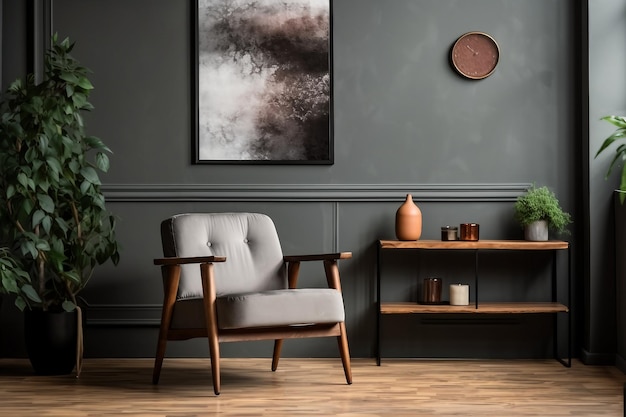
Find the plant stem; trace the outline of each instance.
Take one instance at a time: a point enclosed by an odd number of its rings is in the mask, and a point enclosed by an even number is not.
[[[72,211],[74,219],[76,224],[77,230],[77,236],[78,240],[82,242],[82,231],[78,213],[74,200],[73,202],[72,200],[71,205]]]

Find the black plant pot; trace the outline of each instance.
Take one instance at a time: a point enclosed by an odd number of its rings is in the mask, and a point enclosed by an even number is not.
[[[31,364],[35,372],[40,375],[63,375],[71,373],[76,364],[78,329],[78,314],[76,310],[72,312],[51,312],[39,310],[25,310],[24,329],[26,348]]]

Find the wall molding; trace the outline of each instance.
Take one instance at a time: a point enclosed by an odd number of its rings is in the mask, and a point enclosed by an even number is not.
[[[505,183],[503,184],[274,184],[270,185],[256,184],[106,184],[101,187],[107,202],[216,202],[227,201],[300,202],[304,201],[317,202],[392,202],[403,201],[407,193],[412,193],[414,200],[424,202],[513,202],[532,184],[524,183]]]
[[[158,304],[110,304],[88,303],[83,300],[86,305],[84,309],[86,325],[90,327],[160,327],[162,305]]]

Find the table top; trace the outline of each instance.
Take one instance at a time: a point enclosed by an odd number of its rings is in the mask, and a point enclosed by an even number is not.
[[[569,248],[569,242],[559,240],[539,241],[513,240],[503,240],[453,241],[429,240],[403,241],[395,240],[378,240],[378,244],[381,249],[444,249],[448,250],[465,249],[517,250],[561,250]]]

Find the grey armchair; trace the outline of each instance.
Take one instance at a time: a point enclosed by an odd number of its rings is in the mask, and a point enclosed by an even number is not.
[[[272,371],[277,369],[284,338],[337,336],[346,382],[351,385],[352,379],[349,350],[344,319],[345,315],[337,260],[351,258],[351,252],[301,256],[283,256],[278,236],[273,222],[267,215],[254,213],[207,213],[203,214],[179,214],[161,222],[161,232],[164,258],[154,260],[155,265],[161,266],[164,286],[164,301],[152,383],[158,383],[168,340],[183,340],[200,337],[208,337],[214,391],[217,396],[220,392],[220,342],[274,339]],[[329,288],[296,288],[300,264],[304,261],[322,261]]]

